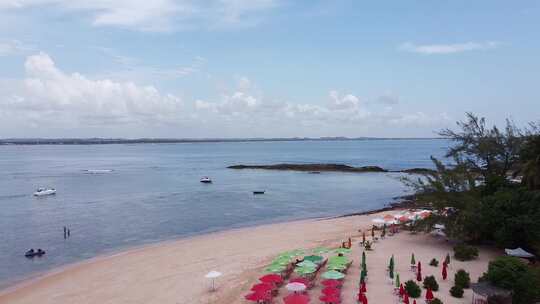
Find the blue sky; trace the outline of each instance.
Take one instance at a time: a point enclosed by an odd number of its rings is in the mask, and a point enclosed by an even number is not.
[[[487,117],[489,122],[501,124],[508,116],[521,124],[537,120],[540,107],[538,80],[540,45],[540,1],[349,1],[221,0],[192,1],[188,0],[98,0],[90,2],[81,0],[0,0],[0,137],[68,136],[175,137],[374,136],[404,137],[434,135],[434,130],[454,125],[468,110]]]

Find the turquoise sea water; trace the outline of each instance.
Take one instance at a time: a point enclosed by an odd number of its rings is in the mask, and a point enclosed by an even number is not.
[[[449,143],[444,140],[368,140],[362,141],[330,141],[166,144],[63,146],[0,146],[0,287],[4,287],[32,274],[121,249],[159,241],[224,229],[295,219],[337,215],[380,208],[391,202],[391,198],[408,193],[395,173],[332,173],[312,174],[296,172],[226,169],[233,164],[314,163],[341,163],[355,166],[376,165],[393,170],[417,167],[432,167],[429,155],[442,156]],[[36,198],[32,196],[33,191],[40,186],[54,187],[59,191],[56,196]],[[30,247],[46,249],[45,257],[29,260],[22,255]],[[113,169],[109,174],[88,174],[84,169]],[[214,182],[208,185],[198,182],[201,176],[210,176]],[[65,241],[63,237],[63,226],[69,226],[72,236]],[[267,190],[265,195],[252,195],[253,190]]]

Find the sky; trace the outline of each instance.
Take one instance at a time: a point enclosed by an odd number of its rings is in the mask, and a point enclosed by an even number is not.
[[[345,136],[352,137],[433,137],[440,128],[453,127],[468,111],[486,117],[489,123],[502,124],[508,117],[519,125],[538,120],[540,111],[540,1],[461,1],[407,0],[351,1],[220,0],[0,0],[0,138],[19,137],[126,137],[208,138]]]

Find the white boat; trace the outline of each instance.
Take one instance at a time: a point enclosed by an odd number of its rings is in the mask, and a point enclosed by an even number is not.
[[[208,177],[204,176],[206,177],[202,177],[200,180],[201,183],[212,183],[212,180]]]
[[[52,188],[39,188],[32,194],[35,196],[40,196],[55,195],[56,193],[56,189]]]
[[[111,169],[86,169],[88,170],[83,170],[88,174],[103,174],[113,172],[113,170]]]

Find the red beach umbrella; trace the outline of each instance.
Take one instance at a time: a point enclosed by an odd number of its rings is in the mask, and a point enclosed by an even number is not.
[[[447,268],[446,263],[443,263],[442,274],[443,280],[446,280],[447,276]]]
[[[368,304],[368,300],[366,295],[364,294],[362,301],[363,304]]]
[[[271,295],[268,293],[255,292],[245,296],[245,299],[251,301],[256,302],[261,301],[265,301],[271,299]]]
[[[259,283],[252,286],[251,291],[258,292],[262,293],[271,291],[274,287],[272,284],[266,283]]]
[[[415,299],[414,301],[413,299],[413,304],[417,304]]]
[[[409,297],[407,293],[405,293],[403,299],[403,303],[405,304],[409,304]]]
[[[326,287],[322,289],[322,293],[325,295],[338,295],[340,294],[340,290],[334,287]]]
[[[405,294],[405,290],[403,284],[400,284],[399,291],[399,295],[402,296]]]
[[[364,280],[361,284],[360,290],[364,293],[367,292],[366,284]]]
[[[291,279],[288,281],[291,283],[301,283],[307,286],[310,286],[310,281],[307,279],[303,277],[299,277]]]
[[[357,298],[358,302],[362,302],[364,297],[365,297],[365,294],[361,291],[360,290],[357,296]]]
[[[420,272],[421,272],[421,268],[422,268],[421,266],[421,262],[419,261],[417,266],[417,270]]]
[[[425,298],[427,301],[431,301],[434,297],[431,289],[429,287],[426,292],[426,294]]]
[[[308,296],[303,294],[293,293],[283,298],[285,304],[305,304],[309,303],[309,298]]]
[[[321,282],[321,284],[327,287],[335,287],[337,288],[341,286],[341,282],[338,280],[330,279],[326,279]]]
[[[318,299],[325,303],[331,303],[335,304],[337,303],[341,303],[341,300],[339,296],[335,295],[323,295]]]
[[[418,262],[417,271],[417,278],[416,278],[418,282],[422,281],[421,266],[421,262]]]
[[[264,283],[276,284],[277,285],[281,284],[283,282],[283,278],[280,275],[276,274],[268,274],[264,276],[259,278],[260,281]]]

